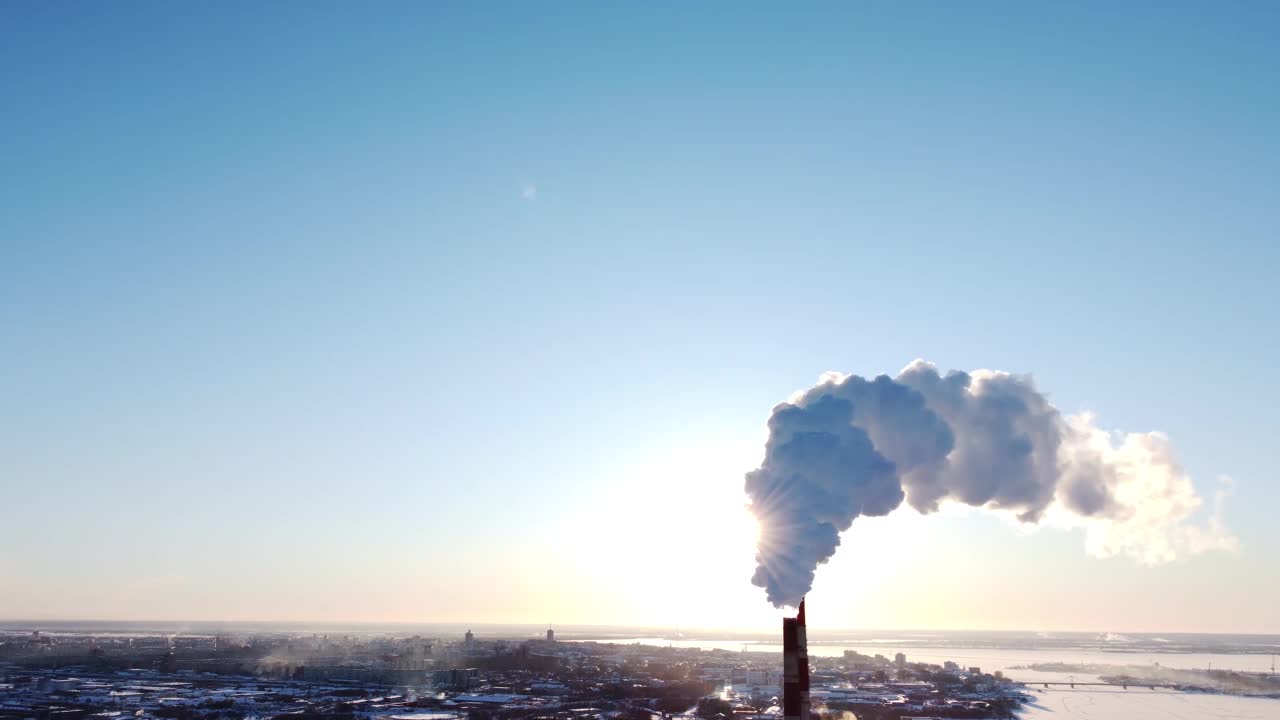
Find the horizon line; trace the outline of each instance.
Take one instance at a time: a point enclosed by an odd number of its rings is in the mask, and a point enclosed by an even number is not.
[[[384,627],[405,626],[464,626],[476,628],[515,627],[566,629],[605,629],[649,630],[670,633],[672,626],[619,623],[541,623],[490,621],[478,622],[450,620],[436,621],[406,620],[244,620],[173,619],[53,618],[0,618],[0,631],[20,629],[40,629],[33,627],[17,627],[46,623],[91,625],[96,624],[128,624],[199,625],[352,626]],[[1086,635],[1188,635],[1265,636],[1280,637],[1280,631],[1197,631],[1107,630],[1065,630],[974,628],[922,628],[830,627],[816,626],[818,632],[937,633],[984,633]],[[687,637],[697,632],[720,634],[733,633],[773,634],[773,630],[762,627],[705,627],[691,626],[683,630],[675,630],[686,639],[711,639]]]

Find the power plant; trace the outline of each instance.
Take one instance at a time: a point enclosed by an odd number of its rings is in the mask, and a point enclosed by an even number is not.
[[[810,686],[804,599],[800,600],[796,618],[783,618],[783,683],[784,697],[783,704],[784,720],[810,720]]]

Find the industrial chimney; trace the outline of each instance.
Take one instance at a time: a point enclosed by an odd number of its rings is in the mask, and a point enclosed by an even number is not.
[[[805,604],[802,598],[796,618],[783,618],[783,650],[784,720],[810,720],[809,673],[805,616]]]

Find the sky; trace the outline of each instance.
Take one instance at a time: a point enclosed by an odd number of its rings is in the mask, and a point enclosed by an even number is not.
[[[743,475],[760,464],[770,408],[828,371],[892,375],[918,357],[948,368],[1029,372],[1063,412],[1093,411],[1102,428],[1167,432],[1206,503],[1231,478],[1221,518],[1239,545],[1154,566],[1087,555],[1082,531],[1027,527],[973,508],[858,519],[809,594],[814,627],[1280,633],[1275,418],[1280,396],[1275,270],[1280,262],[1280,10],[1268,3],[684,3],[13,3],[0,11],[0,618],[590,623],[771,629],[779,614],[751,582],[755,529],[744,508]]]

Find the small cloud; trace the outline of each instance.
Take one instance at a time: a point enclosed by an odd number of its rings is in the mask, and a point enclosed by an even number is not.
[[[521,191],[521,195],[525,200],[532,201],[537,199],[537,188],[534,184],[525,182],[527,183],[522,183]]]

